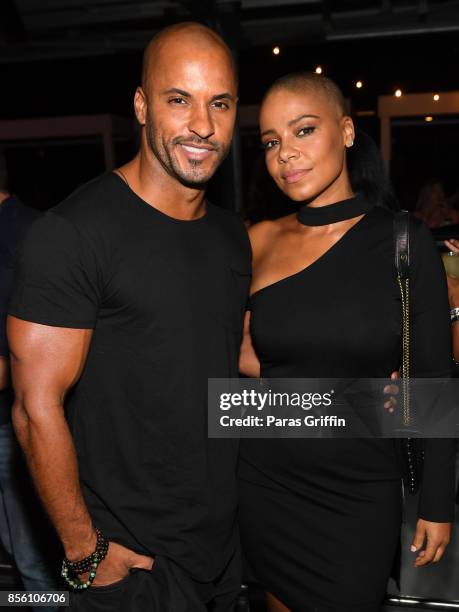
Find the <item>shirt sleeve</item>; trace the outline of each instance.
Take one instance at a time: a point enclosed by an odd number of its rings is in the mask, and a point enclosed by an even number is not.
[[[95,253],[86,238],[71,222],[54,212],[49,212],[33,224],[26,237],[18,258],[15,282],[8,310],[9,314],[21,319],[41,324],[60,327],[81,328],[94,328],[101,296],[100,285],[100,274]]]
[[[412,241],[411,312],[411,376],[416,377],[446,378],[451,376],[452,360],[451,332],[447,286],[444,268],[439,254],[430,232],[423,223],[415,222]],[[455,462],[457,443],[456,439],[431,439],[424,439],[424,457],[422,481],[418,509],[419,516],[426,520],[437,522],[449,522],[454,520],[455,496]]]

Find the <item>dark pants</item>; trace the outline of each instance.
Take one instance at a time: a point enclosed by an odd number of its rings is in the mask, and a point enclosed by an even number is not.
[[[112,585],[91,588],[81,593],[72,593],[70,609],[74,612],[233,612],[240,591],[241,577],[239,553],[236,553],[227,566],[221,576],[211,583],[199,583],[190,578],[185,572],[169,559],[158,555],[151,571],[132,569],[128,576]]]

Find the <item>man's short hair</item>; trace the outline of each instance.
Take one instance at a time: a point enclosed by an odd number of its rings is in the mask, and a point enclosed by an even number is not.
[[[164,40],[178,36],[183,32],[196,30],[211,43],[218,46],[226,52],[234,72],[236,83],[238,83],[238,74],[237,65],[233,53],[227,44],[218,32],[199,22],[181,22],[169,26],[156,33],[144,49],[142,67],[141,85],[146,92],[147,90],[150,70],[152,59],[158,51],[161,44]]]

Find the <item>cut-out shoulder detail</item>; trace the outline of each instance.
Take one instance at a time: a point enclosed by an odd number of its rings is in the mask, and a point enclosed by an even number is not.
[[[339,240],[338,240],[325,251],[320,256],[307,266],[302,268],[296,272],[280,278],[277,280],[262,287],[251,293],[250,298],[251,300],[260,293],[266,290],[297,277],[319,264],[330,255],[344,243],[346,238],[358,228],[360,228],[365,220],[369,217],[368,213],[347,230]]]

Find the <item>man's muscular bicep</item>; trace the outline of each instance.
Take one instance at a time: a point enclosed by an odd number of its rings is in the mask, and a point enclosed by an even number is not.
[[[92,335],[92,329],[79,329],[56,327],[34,323],[9,316],[8,321],[8,334],[10,350],[12,377],[16,395],[16,402],[38,410],[40,405],[46,406],[49,402],[56,403],[63,403],[65,395],[70,388],[77,382],[82,372],[86,359]],[[45,400],[44,404],[39,400]]]

